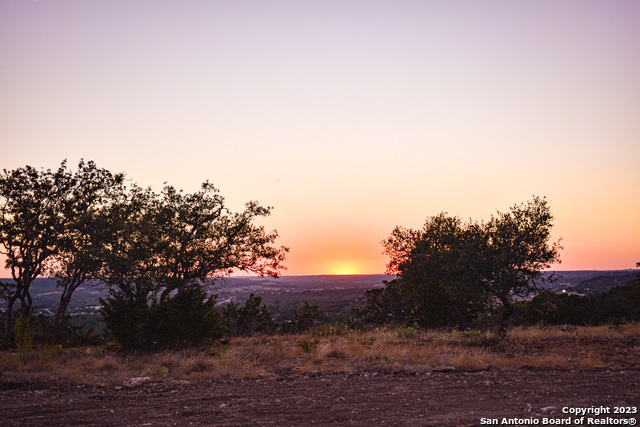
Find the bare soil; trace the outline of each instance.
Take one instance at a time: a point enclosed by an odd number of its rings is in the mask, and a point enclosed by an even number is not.
[[[482,418],[502,422],[503,417],[530,420],[566,419],[574,416],[562,413],[564,408],[591,407],[640,407],[640,368],[624,369],[559,370],[555,369],[519,369],[409,373],[405,372],[363,372],[348,374],[311,372],[303,376],[285,372],[280,375],[254,379],[203,380],[199,381],[152,380],[133,388],[122,386],[74,385],[0,382],[0,419],[3,425],[217,425],[225,426],[273,424],[278,425],[354,425],[445,426],[480,425]],[[607,415],[614,418],[640,418],[636,415]],[[602,420],[605,415],[587,417]]]

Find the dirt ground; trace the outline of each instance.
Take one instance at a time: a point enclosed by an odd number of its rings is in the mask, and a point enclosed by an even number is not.
[[[563,413],[563,408],[581,408],[602,407],[609,408],[610,414],[588,415],[583,424],[587,425],[602,421],[617,422],[607,418],[623,418],[632,426],[640,416],[636,412],[640,406],[640,368],[619,370],[610,369],[592,370],[505,370],[432,372],[419,374],[363,372],[356,374],[322,374],[318,372],[303,376],[285,374],[276,378],[217,380],[193,382],[181,381],[150,381],[131,388],[125,386],[70,386],[0,382],[0,417],[3,425],[217,425],[225,426],[273,424],[291,426],[312,424],[323,425],[357,425],[448,426],[498,424],[516,417],[519,423],[538,421],[539,425],[570,419],[570,425],[576,425],[576,415]],[[624,408],[625,415],[613,414],[615,408]]]

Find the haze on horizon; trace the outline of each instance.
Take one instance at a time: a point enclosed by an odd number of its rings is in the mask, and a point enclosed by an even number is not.
[[[285,275],[360,273],[384,273],[386,261],[380,242],[397,226],[420,228],[427,217],[443,212],[478,221],[538,195],[548,198],[555,220],[553,241],[563,238],[560,270],[634,268],[640,253],[640,2],[620,0],[568,2],[548,1],[291,1],[97,1],[65,0],[45,2],[0,0],[0,170],[27,166],[55,168],[66,158],[73,167],[82,157],[114,172],[125,172],[131,181],[160,190],[164,182],[194,192],[205,179],[213,182],[235,211],[250,199],[275,208],[265,227],[279,230],[279,244],[290,247]]]

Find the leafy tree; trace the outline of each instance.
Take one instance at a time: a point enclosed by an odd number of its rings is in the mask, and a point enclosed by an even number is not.
[[[559,252],[561,248],[558,242],[549,244],[553,218],[546,200],[536,197],[525,205],[514,205],[509,212],[492,216],[489,222],[480,226],[481,238],[480,251],[476,257],[474,271],[479,277],[479,282],[487,292],[501,303],[504,309],[500,327],[502,334],[506,333],[508,322],[514,310],[513,296],[525,296],[539,291],[536,284],[542,280],[542,270],[548,268],[554,263],[560,263]]]
[[[66,160],[56,171],[46,170],[38,170],[30,166],[3,172],[0,176],[0,243],[3,248],[2,253],[7,256],[6,265],[11,271],[13,282],[7,301],[5,339],[10,342],[13,311],[13,307],[16,301],[20,302],[21,316],[24,322],[28,323],[31,314],[32,300],[29,290],[31,284],[42,272],[44,264],[56,251],[59,236],[64,232],[65,222],[64,213],[71,202],[74,180],[72,173],[66,169]]]
[[[250,336],[258,334],[272,334],[276,329],[276,325],[272,318],[272,314],[268,310],[262,302],[262,298],[251,294],[245,304],[241,305],[232,301],[225,305],[221,310],[222,315],[227,333],[232,336]]]
[[[306,301],[303,307],[299,309],[295,309],[291,311],[291,323],[287,324],[283,327],[283,332],[288,333],[303,333],[321,322],[323,317],[323,313],[317,304],[311,304]]]
[[[4,172],[0,177],[0,243],[3,248],[2,253],[7,256],[6,267],[11,270],[13,282],[4,288],[8,292],[5,330],[6,340],[10,342],[13,311],[14,304],[19,300],[21,316],[26,323],[30,320],[32,305],[30,286],[34,279],[43,274],[56,276],[63,289],[60,307],[56,316],[56,324],[62,325],[66,308],[73,292],[90,274],[96,266],[88,261],[94,256],[92,248],[96,240],[90,230],[95,224],[93,216],[105,201],[107,194],[122,182],[123,175],[113,175],[106,170],[97,168],[95,163],[80,160],[77,172],[69,171],[65,160],[56,171],[36,169],[30,166]]]
[[[388,324],[410,324],[414,323],[413,315],[415,314],[413,307],[413,302],[410,297],[410,293],[405,291],[403,284],[399,279],[385,282],[385,288],[377,288],[366,291],[365,296],[365,305],[363,309],[355,308],[354,313],[355,317],[360,321],[377,325]]]
[[[398,277],[390,289],[392,293],[401,294],[404,301],[404,316],[394,316],[404,317],[405,323],[425,327],[454,324],[465,327],[472,322],[477,314],[485,308],[486,300],[485,290],[478,286],[469,266],[473,263],[474,251],[469,249],[477,242],[477,228],[474,224],[466,225],[458,218],[443,213],[428,219],[421,230],[409,230],[397,227],[384,243],[385,251],[390,257],[388,271],[397,273]]]
[[[397,275],[397,279],[375,295],[369,294],[369,305],[364,309],[371,311],[380,301],[395,302],[392,306],[398,307],[398,297],[404,302],[403,314],[391,311],[389,318],[396,317],[408,323],[415,323],[421,326],[435,326],[449,324],[468,326],[480,312],[489,310],[499,304],[503,309],[499,328],[503,334],[514,309],[514,297],[527,295],[537,290],[537,282],[543,279],[541,271],[559,260],[559,243],[549,244],[552,216],[546,200],[536,197],[526,204],[513,206],[508,213],[499,213],[486,222],[469,221],[465,223],[456,217],[451,217],[443,213],[428,219],[421,231],[397,227],[383,243],[386,254],[391,257],[386,272]]]
[[[271,208],[265,208],[254,202],[247,203],[243,212],[233,213],[224,206],[224,200],[212,184],[204,182],[199,192],[184,194],[170,186],[164,188],[157,213],[159,221],[162,225],[159,246],[163,260],[159,270],[164,289],[161,295],[161,300],[174,291],[180,292],[195,281],[205,282],[209,278],[239,270],[277,277],[287,248],[271,246],[277,237],[277,232],[266,233],[264,227],[253,225],[256,219],[270,214]]]
[[[184,307],[176,302],[187,294],[194,298],[199,294],[204,305],[206,293],[195,290],[202,290],[219,276],[240,270],[266,275],[277,276],[287,248],[272,246],[277,236],[276,232],[267,233],[262,226],[253,225],[258,217],[269,215],[270,211],[254,202],[249,202],[243,212],[233,214],[224,206],[224,200],[210,183],[205,182],[199,192],[186,194],[167,185],[160,195],[134,186],[122,201],[111,206],[109,216],[112,222],[111,250],[103,271],[103,279],[111,287],[111,296],[105,300],[105,320],[108,327],[124,345],[135,347],[137,342],[146,342],[144,338],[124,339],[117,330],[117,316],[109,314],[130,310],[133,322],[137,315],[139,323],[147,322],[153,311],[163,311],[167,306]],[[208,310],[201,310],[201,316],[209,316]]]
[[[74,291],[80,286],[99,277],[108,250],[107,231],[110,225],[108,218],[105,214],[105,208],[116,200],[123,190],[123,174],[114,175],[105,169],[98,169],[93,162],[85,163],[81,161],[76,172],[73,176],[74,183],[64,213],[64,228],[58,239],[56,253],[45,263],[44,274],[56,278],[57,284],[62,290],[59,305],[53,320],[53,327],[58,339],[62,339],[62,333],[65,329],[66,311]]]
[[[640,320],[640,274],[636,279],[624,285],[614,287],[604,294],[595,295],[592,299],[595,306],[601,318],[606,321],[613,321],[617,322],[624,321],[636,321]]]
[[[600,323],[601,319],[592,299],[584,296],[564,294],[560,294],[549,291],[543,291],[529,302],[519,302],[515,304],[514,317],[514,323],[525,324],[530,325],[539,323],[557,325],[557,324],[590,325]]]

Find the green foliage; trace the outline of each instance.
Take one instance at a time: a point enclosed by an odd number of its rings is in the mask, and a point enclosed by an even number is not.
[[[318,349],[319,344],[319,341],[316,339],[310,340],[304,339],[300,344],[301,349],[306,353],[311,353]]]
[[[397,333],[400,338],[409,339],[414,339],[418,337],[419,336],[419,332],[416,328],[410,327],[407,327],[403,328],[398,328]]]
[[[193,286],[161,303],[151,304],[148,329],[148,338],[152,347],[168,348],[177,348],[200,345],[208,340],[219,338],[223,331],[219,314],[215,307],[215,298],[209,298],[201,287]]]
[[[169,370],[168,367],[164,366],[161,366],[159,373],[162,378],[167,378],[169,374]]]
[[[30,166],[7,171],[0,175],[0,252],[6,256],[6,267],[11,270],[14,282],[7,300],[6,338],[9,338],[14,303],[19,301],[23,317],[30,318],[32,308],[30,285],[40,275],[54,275],[60,278],[64,291],[56,321],[63,322],[65,308],[75,288],[100,266],[95,263],[94,248],[98,241],[93,230],[103,228],[97,225],[94,215],[107,203],[112,189],[119,187],[124,175],[114,175],[103,169],[98,169],[93,162],[80,161],[76,172],[68,171],[65,160],[56,171],[36,169]]]
[[[242,213],[231,213],[224,205],[224,200],[210,183],[205,182],[199,192],[187,195],[167,185],[160,195],[134,186],[122,201],[111,206],[110,216],[112,220],[111,235],[112,251],[104,266],[103,278],[111,288],[111,295],[105,302],[105,322],[116,340],[128,348],[140,347],[179,346],[201,342],[206,337],[215,337],[220,334],[221,320],[211,305],[203,300],[204,288],[216,277],[238,269],[276,277],[287,249],[271,246],[277,237],[277,232],[268,233],[253,223],[256,218],[269,215],[271,208],[264,208],[253,202],[248,203]],[[244,308],[230,307],[228,315],[236,332],[250,334],[266,331],[270,328],[269,314],[257,298],[251,298]],[[154,322],[166,326],[152,331],[146,326]]]
[[[212,344],[209,350],[209,354],[213,356],[223,356],[229,352],[230,348],[230,344],[231,342],[229,338],[217,340],[214,344]]]
[[[177,348],[200,345],[211,339],[219,338],[222,334],[222,328],[220,316],[215,307],[215,299],[207,297],[201,287],[193,286],[180,293],[159,302],[154,300],[149,303],[145,300],[133,298],[121,292],[112,292],[111,296],[102,301],[103,305],[103,317],[114,339],[126,349],[138,348],[147,349]]]
[[[148,335],[149,322],[151,317],[150,308],[147,303],[146,295],[136,295],[124,290],[111,289],[109,297],[100,300],[102,307],[101,313],[108,329],[114,340],[119,343],[122,347],[127,349],[143,347],[148,347],[151,341]]]
[[[276,329],[276,325],[272,318],[272,315],[262,303],[262,298],[251,294],[243,306],[241,306],[237,303],[232,301],[225,305],[221,310],[222,317],[228,334],[232,336],[252,336],[258,334],[272,334]]]
[[[597,306],[601,318],[606,319],[619,319],[623,322],[628,321],[640,321],[640,274],[635,280],[625,285],[612,288],[606,293],[593,297],[593,303]]]
[[[317,304],[310,304],[309,302],[305,302],[304,306],[300,309],[295,309],[291,311],[291,323],[285,323],[282,328],[283,333],[302,333],[307,331],[321,322],[324,315]]]
[[[546,291],[541,293],[530,301],[516,304],[514,319],[514,323],[528,325],[541,324],[557,325],[561,324],[584,325],[593,325],[599,323],[600,318],[597,308],[592,299],[577,295],[558,294],[552,292]]]
[[[323,336],[334,336],[344,335],[348,332],[341,324],[337,322],[332,322],[334,323],[323,324],[312,327],[308,330],[309,335],[318,337]]]
[[[366,304],[361,314],[364,319],[376,323],[396,323],[426,327],[436,327],[452,325],[465,328],[475,324],[479,314],[492,310],[496,304],[502,305],[501,330],[505,333],[507,323],[513,311],[513,296],[526,295],[536,290],[536,280],[541,280],[541,270],[558,261],[560,246],[556,243],[548,245],[553,218],[546,201],[537,197],[525,205],[513,206],[508,213],[499,213],[488,221],[480,223],[472,221],[464,224],[458,217],[450,217],[443,213],[428,219],[421,231],[397,227],[383,243],[386,254],[390,256],[387,272],[397,274],[398,278],[386,284],[385,288],[368,291]]]
[[[19,357],[22,363],[26,365],[33,345],[33,333],[31,329],[30,320],[21,316],[16,319],[14,329],[15,343],[18,349]]]
[[[514,323],[527,325],[538,324],[561,325],[595,325],[609,323],[619,323],[640,321],[640,274],[635,279],[624,285],[614,287],[604,293],[599,293],[588,296],[583,296],[572,294],[559,294],[548,291],[542,292],[530,301],[518,303],[516,306]]]

